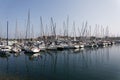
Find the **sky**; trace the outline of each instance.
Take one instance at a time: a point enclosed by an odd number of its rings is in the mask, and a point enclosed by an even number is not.
[[[112,35],[120,35],[120,0],[0,0],[0,36],[5,37],[6,35],[6,24],[8,20],[9,24],[9,37],[15,37],[15,34],[20,34],[24,37],[27,23],[28,14],[28,10],[30,10],[30,24],[33,25],[34,36],[39,36],[41,30],[40,29],[40,15],[42,18],[43,22],[43,26],[46,30],[47,31],[44,32],[49,34],[50,30],[50,19],[52,16],[54,23],[56,23],[57,34],[62,33],[63,33],[63,24],[64,20],[66,23],[67,16],[69,16],[69,35],[72,35],[73,29],[73,22],[75,22],[76,34],[78,34],[77,32],[78,26],[81,30],[81,27],[82,23],[87,21],[88,25],[90,25],[92,29],[95,29],[95,25],[98,24],[99,26],[103,26],[105,29],[107,25],[109,28],[109,34]],[[16,21],[17,19],[18,27],[18,33],[15,33]],[[49,27],[46,29],[46,24]],[[94,31],[95,30],[91,31],[94,32]]]

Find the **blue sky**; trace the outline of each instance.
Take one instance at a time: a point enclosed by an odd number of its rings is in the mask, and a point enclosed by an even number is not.
[[[15,32],[15,24],[17,19],[19,32],[22,32],[22,36],[25,33],[28,11],[30,8],[31,18],[31,25],[35,26],[34,27],[34,32],[36,36],[38,36],[40,32],[40,16],[42,16],[43,21],[43,25],[46,26],[46,23],[48,27],[50,24],[50,18],[53,17],[54,21],[55,23],[56,21],[57,28],[57,32],[59,33],[61,28],[61,32],[62,31],[63,25],[63,21],[66,21],[67,16],[69,16],[69,32],[71,35],[72,29],[72,25],[74,20],[76,27],[77,30],[77,27],[81,27],[83,21],[87,21],[89,26],[90,24],[92,28],[95,28],[95,24],[103,25],[103,27],[109,26],[110,32],[111,34],[118,35],[120,32],[120,1],[118,0],[0,0],[0,25],[1,25],[0,29],[2,29],[2,36],[5,36],[6,28],[6,22],[8,19],[9,23],[9,31],[10,37],[13,37]],[[49,30],[48,31],[49,33]]]

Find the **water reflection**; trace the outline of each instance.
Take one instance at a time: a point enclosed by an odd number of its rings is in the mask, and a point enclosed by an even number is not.
[[[91,69],[99,67],[109,62],[109,48],[104,48],[100,49],[96,49],[82,50],[74,50],[58,51],[51,51],[44,53],[40,53],[29,55],[31,54],[27,55],[29,54],[25,55],[29,57],[27,58],[29,59],[25,58],[25,62],[27,71],[27,74],[29,74],[37,73],[38,74],[34,75],[35,76],[38,78],[36,75],[45,75],[50,78],[53,79],[62,79],[61,76],[65,76],[62,78],[66,79],[70,79],[71,77],[71,75],[79,75],[76,73],[81,73],[82,71]]]
[[[9,75],[15,76],[19,76],[20,80],[21,78],[28,79],[34,79],[38,80],[42,79],[49,80],[47,79],[56,80],[81,80],[79,79],[86,80],[90,80],[88,79],[92,78],[92,80],[98,79],[104,79],[105,75],[109,73],[107,72],[105,73],[104,70],[104,68],[109,66],[111,65],[106,65],[110,63],[110,51],[114,49],[110,49],[115,47],[113,47],[109,47],[107,48],[89,49],[82,49],[72,50],[58,51],[54,51],[42,52],[34,54],[21,53],[18,57],[14,56],[11,55],[11,56],[5,58],[5,60],[4,61],[0,55],[0,65],[3,65],[1,66],[0,67],[0,77],[2,76],[2,72],[3,73],[8,76]],[[100,78],[100,75],[95,75],[98,74],[103,74],[101,73],[105,74],[102,78]],[[113,54],[112,52],[111,54]],[[5,72],[6,70],[6,74]]]
[[[10,53],[2,53],[4,54],[0,54],[0,58],[6,58],[10,57]]]

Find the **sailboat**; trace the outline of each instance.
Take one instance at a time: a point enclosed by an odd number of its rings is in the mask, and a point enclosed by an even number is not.
[[[48,44],[46,49],[49,50],[57,50],[57,47],[55,42],[51,42],[49,45]]]
[[[12,46],[11,52],[16,53],[20,53],[21,51],[21,47],[16,43],[15,42]],[[18,32],[17,28],[18,30],[17,25],[17,19],[16,21],[16,25],[15,34],[16,34],[15,37],[17,41],[18,37],[17,36],[19,35],[17,34]]]
[[[29,41],[26,41],[25,45],[24,43],[24,51],[27,53],[36,53],[40,52],[40,48],[36,46],[33,44],[35,42],[30,41],[30,9],[28,12],[28,19],[27,24],[26,35],[26,39]]]
[[[9,55],[9,53],[11,50],[11,46],[8,46],[8,20],[7,23],[7,45],[1,45],[0,48],[0,55]]]
[[[23,50],[27,53],[39,53],[40,51],[40,49],[39,48],[35,46],[31,46],[30,48],[30,46],[26,46],[24,49],[26,50]]]

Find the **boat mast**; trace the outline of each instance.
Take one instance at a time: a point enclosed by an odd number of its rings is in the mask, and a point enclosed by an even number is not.
[[[87,20],[85,24],[83,22],[82,29],[82,35],[86,41],[87,31],[87,24],[88,26]]]
[[[31,35],[32,37],[32,41],[34,41],[34,29],[32,24],[31,32],[32,30]]]
[[[0,41],[2,41],[2,26],[0,22],[1,29],[0,27]]]
[[[79,26],[78,28],[78,35],[80,41],[81,34]]]
[[[55,41],[56,35],[56,23],[54,23],[52,16],[51,18],[51,29],[52,33],[51,31],[52,35],[52,36],[54,39]]]
[[[40,28],[41,36],[42,38],[44,36],[44,32],[43,25],[42,17],[40,15],[40,21],[41,25],[40,26],[41,30]]]
[[[91,26],[89,26],[89,38],[91,38]]]
[[[68,39],[69,34],[68,30],[69,31],[68,29],[69,25],[69,16],[67,16],[67,20],[66,23],[67,21],[66,25],[67,23],[66,30],[66,35]]]
[[[73,22],[73,33],[74,41],[76,41],[76,33],[75,26],[75,22]]]
[[[15,34],[15,39],[18,40],[18,26],[17,21],[16,19],[16,23]]]
[[[66,36],[66,32],[65,25],[65,21],[63,21],[63,32],[64,30],[63,34],[64,38]]]
[[[109,37],[109,29],[107,25],[106,30],[106,37]]]
[[[29,8],[28,15],[27,25],[26,32],[26,39],[28,39],[29,41],[30,37],[30,10]]]
[[[8,44],[8,20],[7,22],[7,46]]]
[[[84,28],[84,23],[83,21],[80,33],[80,40],[82,41],[84,36],[84,32],[83,34]]]

